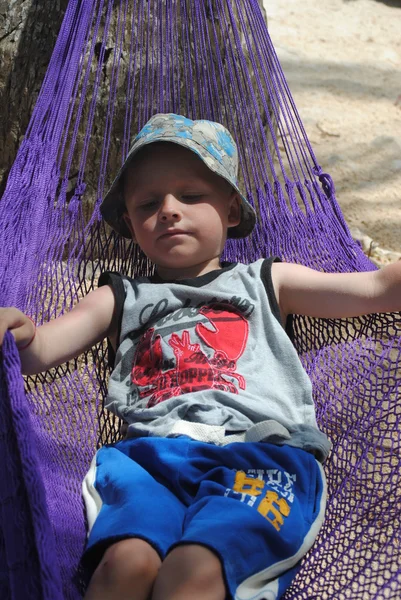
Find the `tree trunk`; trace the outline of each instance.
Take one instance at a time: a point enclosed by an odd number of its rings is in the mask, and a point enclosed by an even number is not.
[[[19,145],[28,125],[47,67],[67,5],[69,0],[0,0],[0,168],[0,196],[4,190],[6,177],[15,158]]]

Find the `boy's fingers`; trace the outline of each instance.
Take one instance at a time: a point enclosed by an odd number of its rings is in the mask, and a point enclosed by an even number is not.
[[[5,333],[8,329],[12,334],[18,346],[23,346],[31,340],[35,332],[35,326],[27,316],[17,309],[12,307],[13,308],[0,308],[0,346],[3,342]]]
[[[21,326],[17,327],[10,330],[16,342],[18,348],[21,349],[28,345],[32,340],[35,334],[35,326],[29,319]]]
[[[1,323],[0,324],[0,346],[2,345],[6,329],[6,327],[5,329]]]
[[[25,340],[29,337],[29,332],[28,327],[24,325],[25,326],[14,327],[9,329],[15,340],[17,344],[22,345]]]
[[[10,327],[4,326],[1,322],[0,324],[0,347],[3,343],[5,334],[7,330],[11,330],[10,331],[14,337],[14,339],[16,339],[15,332],[16,331],[9,328]]]

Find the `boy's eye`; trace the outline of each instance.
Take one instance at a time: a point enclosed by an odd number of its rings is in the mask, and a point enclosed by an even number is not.
[[[186,201],[190,201],[188,202],[194,201],[194,202],[202,198],[203,194],[187,194],[182,196],[182,198]]]
[[[156,208],[158,205],[158,201],[156,200],[150,200],[148,201],[143,203],[138,206],[138,209],[144,211],[149,211]]]

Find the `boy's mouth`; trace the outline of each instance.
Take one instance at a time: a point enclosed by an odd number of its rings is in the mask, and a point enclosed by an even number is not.
[[[179,235],[187,235],[191,232],[189,232],[182,230],[176,229],[166,230],[163,234],[160,235],[158,239],[162,239],[172,237]]]

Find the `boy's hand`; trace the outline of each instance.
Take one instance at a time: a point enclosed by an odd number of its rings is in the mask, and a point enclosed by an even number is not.
[[[4,337],[7,330],[10,330],[15,339],[18,348],[20,349],[26,347],[32,340],[35,334],[35,326],[31,319],[18,309],[13,307],[8,308],[0,308],[0,346],[2,345]]]

